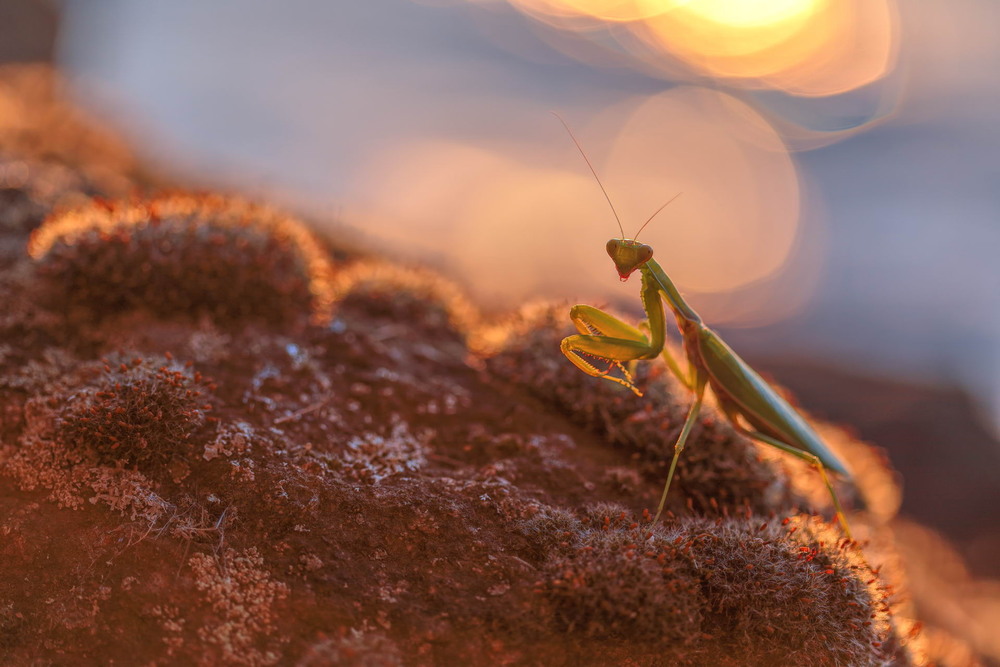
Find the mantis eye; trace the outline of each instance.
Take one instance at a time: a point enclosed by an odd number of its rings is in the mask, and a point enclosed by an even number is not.
[[[609,255],[613,258],[615,257],[621,245],[620,240],[613,238],[607,242],[606,246],[606,250]]]
[[[643,244],[639,246],[636,250],[637,258],[637,264],[641,264],[646,262],[652,258],[653,254],[653,250],[651,246]]]

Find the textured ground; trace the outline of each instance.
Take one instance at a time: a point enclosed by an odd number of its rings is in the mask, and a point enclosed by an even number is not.
[[[810,470],[753,446],[708,411],[682,458],[666,521],[653,529],[648,523],[689,398],[653,364],[640,371],[645,398],[581,374],[560,355],[557,341],[567,333],[566,310],[542,305],[486,325],[455,288],[431,274],[366,258],[266,207],[215,195],[145,194],[154,182],[115,140],[84,123],[54,98],[46,70],[15,70],[0,74],[0,374],[0,664],[603,665],[916,665],[951,641],[938,633],[930,642],[915,624],[890,521],[899,493],[879,454],[830,427],[819,426],[830,443],[858,471],[860,492],[877,511],[850,517],[864,552],[831,525],[826,493]]]

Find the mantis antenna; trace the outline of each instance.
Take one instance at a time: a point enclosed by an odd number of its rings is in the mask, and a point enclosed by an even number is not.
[[[572,140],[578,149],[599,185],[615,217],[620,229],[623,240],[625,237],[623,227],[620,219],[614,206],[595,169],[570,128],[564,119],[557,113],[553,111],[551,113],[560,121],[567,131]]]
[[[639,235],[644,228],[651,222],[653,218],[668,205],[683,193],[679,193],[673,197],[656,210],[638,230],[632,240],[637,240]]]

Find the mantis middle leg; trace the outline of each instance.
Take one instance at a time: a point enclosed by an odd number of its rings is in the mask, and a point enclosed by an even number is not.
[[[704,397],[707,380],[706,374],[699,369],[695,369],[692,381],[695,398],[689,409],[680,433],[674,445],[674,451],[667,478],[658,506],[656,514],[653,520],[653,526],[657,523],[663,511],[667,497],[680,455],[684,448],[694,423],[699,416]]]

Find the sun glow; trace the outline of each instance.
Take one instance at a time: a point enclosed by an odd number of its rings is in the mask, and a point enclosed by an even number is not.
[[[538,19],[570,19],[582,17],[611,22],[629,22],[647,19],[671,10],[679,4],[683,4],[683,0],[508,0],[515,6]]]
[[[752,88],[771,88],[802,96],[826,96],[846,92],[873,82],[891,70],[895,63],[898,29],[893,0],[510,0],[515,7],[561,32],[576,32],[589,38],[605,26],[616,50],[625,52],[638,66],[658,68],[675,79],[686,71],[690,76],[722,78]]]
[[[798,22],[816,12],[819,6],[826,4],[823,0],[690,0],[676,3],[678,8],[691,14],[716,23],[736,28],[744,29],[766,27],[772,27],[783,22]]]

